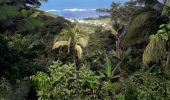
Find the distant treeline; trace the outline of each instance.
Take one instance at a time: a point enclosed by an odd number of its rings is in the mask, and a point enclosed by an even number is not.
[[[110,12],[110,9],[104,8],[99,8],[95,10],[98,12]]]
[[[100,16],[96,18],[94,17],[84,18],[84,20],[94,20],[99,19],[110,18],[110,15],[106,15],[104,16]]]

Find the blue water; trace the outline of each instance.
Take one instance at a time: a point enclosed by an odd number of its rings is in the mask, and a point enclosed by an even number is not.
[[[101,8],[110,8],[110,6],[113,1],[117,3],[123,3],[127,1],[128,0],[48,0],[48,2],[42,2],[42,4],[40,8],[41,10],[49,12],[53,14],[65,17],[65,18],[80,19],[91,17],[97,17],[106,15],[110,15],[107,13],[102,13],[96,12],[96,10],[94,9]]]

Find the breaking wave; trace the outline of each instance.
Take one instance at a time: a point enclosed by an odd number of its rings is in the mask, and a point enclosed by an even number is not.
[[[78,11],[76,12],[88,11],[93,11],[97,9],[82,9],[74,8],[72,9],[65,9],[62,11],[70,11],[75,12]]]
[[[45,12],[60,12],[60,10],[56,10],[52,9],[53,10],[48,10]]]
[[[70,9],[59,10],[51,9],[53,10],[48,10],[45,12],[61,12],[68,11],[73,12],[77,12],[90,11],[95,11],[97,9],[83,9],[74,8]]]

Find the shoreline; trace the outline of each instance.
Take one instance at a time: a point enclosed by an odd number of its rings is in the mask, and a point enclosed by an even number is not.
[[[78,19],[73,19],[69,18],[71,19],[65,18],[65,19],[69,21],[74,23],[77,22],[83,25],[86,25],[100,27],[98,26],[107,27],[111,27],[111,21],[109,17],[107,18],[102,18],[98,17],[96,18],[92,18]]]

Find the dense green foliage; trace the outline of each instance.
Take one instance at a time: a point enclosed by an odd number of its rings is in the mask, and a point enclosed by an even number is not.
[[[55,99],[74,99],[79,98],[79,99],[83,98],[83,99],[87,98],[88,99],[97,98],[97,95],[96,97],[100,85],[99,81],[99,77],[95,75],[95,73],[89,70],[83,68],[78,71],[76,69],[73,65],[74,64],[62,65],[62,63],[58,61],[53,64],[55,65],[50,66],[48,72],[49,70],[49,75],[47,74],[42,72],[38,72],[35,77],[34,75],[31,80],[35,81],[38,86],[37,85],[38,96],[40,96],[40,99],[44,100]]]
[[[48,14],[37,10],[32,7],[38,7],[41,3],[37,0],[20,0],[16,1],[10,0],[1,0],[0,3],[0,33],[1,31],[0,38],[0,76],[1,80],[0,85],[1,88],[0,99],[7,100],[12,100],[35,99],[37,98],[34,90],[30,81],[26,81],[25,78],[26,77],[33,75],[39,70],[44,70],[51,64],[53,60],[52,51],[51,49],[53,44],[54,38],[63,28],[67,26],[66,23],[68,23],[64,18],[51,16]],[[29,4],[33,6],[28,6],[25,4]]]
[[[35,9],[40,6],[40,0],[1,0],[0,3],[0,100],[54,100],[58,99],[67,100],[73,99],[88,100],[155,100],[169,100],[170,96],[170,67],[170,34],[169,9],[168,5],[164,6],[155,0],[134,0],[123,5],[113,3],[110,11],[113,23],[113,29],[122,35],[119,37],[110,30],[104,27],[93,26],[95,32],[88,34],[86,32],[80,24],[67,21],[61,17],[51,15],[42,11]],[[120,38],[120,48],[116,48]],[[136,3],[143,4],[145,6],[136,6]],[[88,25],[88,29],[92,26]]]

